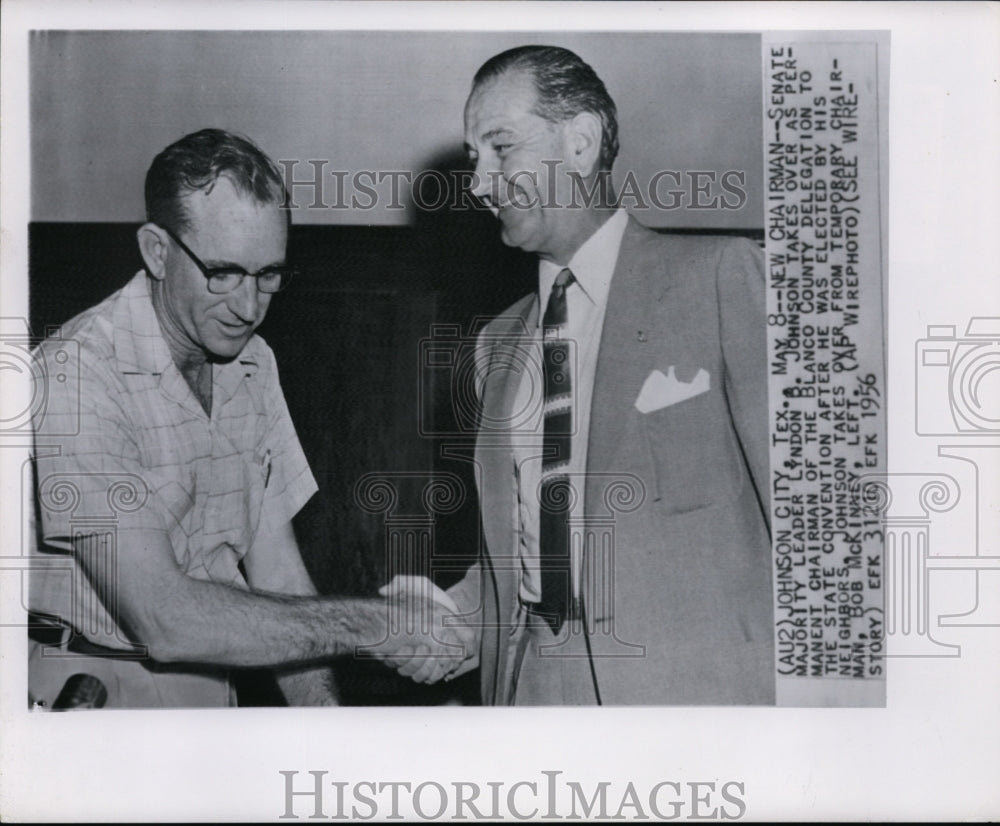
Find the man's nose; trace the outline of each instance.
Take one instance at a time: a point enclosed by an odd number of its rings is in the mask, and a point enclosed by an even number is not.
[[[491,206],[495,205],[497,200],[495,190],[499,175],[496,170],[488,169],[482,158],[476,164],[471,183],[471,193],[486,205]]]
[[[240,285],[233,290],[229,295],[228,305],[231,311],[240,318],[243,322],[252,323],[258,320],[261,300],[256,277],[246,275]]]

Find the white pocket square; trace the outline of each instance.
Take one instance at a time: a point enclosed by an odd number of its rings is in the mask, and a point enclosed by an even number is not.
[[[635,402],[636,409],[641,413],[646,414],[689,399],[708,391],[710,387],[710,374],[702,367],[690,382],[683,382],[677,379],[674,366],[670,366],[666,375],[658,370],[652,371],[645,381]]]

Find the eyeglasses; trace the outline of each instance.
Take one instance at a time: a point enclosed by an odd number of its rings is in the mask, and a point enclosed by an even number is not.
[[[258,290],[263,293],[274,294],[287,287],[296,272],[294,268],[285,266],[272,266],[266,267],[255,273],[250,273],[238,266],[207,267],[198,257],[173,231],[166,227],[161,227],[184,252],[198,268],[207,280],[208,291],[214,294],[226,294],[238,288],[247,276],[255,278]]]

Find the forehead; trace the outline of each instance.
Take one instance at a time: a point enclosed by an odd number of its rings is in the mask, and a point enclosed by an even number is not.
[[[542,120],[533,110],[538,98],[533,77],[526,71],[505,73],[489,80],[474,88],[467,102],[465,112],[465,124],[467,137],[478,139],[485,133],[495,129],[522,124],[527,120]]]
[[[237,253],[243,245],[255,246],[261,244],[284,249],[287,233],[287,223],[285,215],[277,203],[259,203],[251,195],[241,192],[226,175],[222,175],[209,187],[191,192],[181,197],[189,219],[191,233],[197,237],[210,239],[223,245],[229,253]]]
[[[266,221],[271,213],[279,214],[280,210],[277,204],[262,204],[251,195],[240,191],[229,177],[223,173],[211,185],[182,195],[181,199],[192,223],[211,223],[216,222],[224,224]]]

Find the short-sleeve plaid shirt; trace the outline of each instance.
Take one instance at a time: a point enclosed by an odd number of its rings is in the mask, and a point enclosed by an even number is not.
[[[286,523],[317,490],[286,407],[272,351],[255,335],[234,361],[214,365],[212,416],[206,414],[174,364],[154,313],[146,274],[140,271],[125,287],[64,325],[59,334],[40,345],[40,369],[44,371],[62,355],[64,380],[46,382],[47,395],[35,422],[36,465],[41,535],[48,549],[68,550],[75,537],[110,536],[108,547],[128,541],[130,528],[166,531],[180,569],[194,578],[247,587],[238,564],[256,540]],[[127,647],[127,638],[116,621],[114,608],[103,604],[71,556],[65,564],[32,572],[31,610],[61,618],[95,643],[116,648]],[[71,362],[78,348],[78,370]]]

